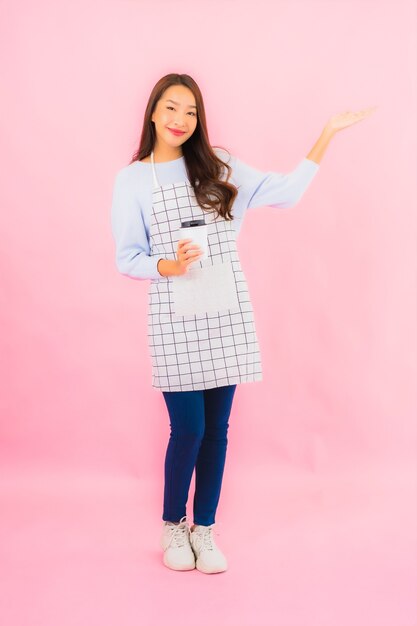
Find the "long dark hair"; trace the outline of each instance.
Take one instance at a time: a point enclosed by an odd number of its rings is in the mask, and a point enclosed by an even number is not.
[[[209,143],[204,105],[201,92],[196,82],[187,74],[170,73],[161,78],[155,85],[150,95],[145,113],[141,137],[138,150],[134,154],[130,163],[144,158],[150,155],[154,147],[156,136],[154,124],[151,119],[152,114],[159,100],[166,89],[172,85],[183,85],[189,88],[194,95],[197,108],[197,125],[191,137],[181,146],[190,183],[194,190],[198,204],[204,210],[214,211],[227,220],[234,220],[231,209],[235,198],[238,192],[237,187],[228,181],[232,172],[231,167],[216,155]],[[224,167],[228,170],[226,180],[220,180]]]

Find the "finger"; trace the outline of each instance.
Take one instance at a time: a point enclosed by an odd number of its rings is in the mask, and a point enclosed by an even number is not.
[[[358,113],[361,115],[368,115],[374,111],[375,111],[377,107],[375,105],[374,107],[370,107],[366,109],[360,110]]]
[[[187,256],[190,258],[194,258],[199,257],[203,255],[203,251],[197,251],[193,252],[190,252]]]
[[[181,246],[183,250],[184,251],[188,249],[190,249],[197,246],[197,244],[193,243],[188,243],[194,241],[190,239],[188,239],[190,240],[186,240]]]
[[[192,241],[192,239],[183,239],[178,242],[178,246],[181,247],[183,246],[188,242]]]
[[[201,250],[201,247],[197,244],[187,244],[183,249],[183,251],[193,250],[196,249]]]
[[[181,259],[187,259],[196,255],[200,254],[200,252],[198,251],[183,251],[177,256]]]
[[[186,257],[188,258],[197,256],[203,253],[199,252],[201,251],[190,251],[186,253]]]
[[[178,243],[178,247],[180,248],[184,248],[188,243],[192,241],[191,239],[185,239],[187,240],[183,240]]]
[[[191,262],[195,262],[197,259],[193,257],[190,257],[190,258],[186,260],[186,263],[187,265],[191,263]]]

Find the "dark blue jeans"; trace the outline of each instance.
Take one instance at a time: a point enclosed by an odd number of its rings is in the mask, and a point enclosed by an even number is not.
[[[195,467],[195,491],[193,505],[193,523],[208,526],[215,522],[215,516],[220,494],[225,462],[228,439],[227,434],[231,409],[236,385],[230,385],[201,390],[172,392],[162,392],[169,412],[171,432],[166,453],[163,515],[162,520],[177,522],[186,514],[186,506],[192,475]]]

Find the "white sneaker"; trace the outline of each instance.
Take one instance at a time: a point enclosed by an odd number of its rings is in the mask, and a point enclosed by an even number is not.
[[[178,524],[166,521],[163,522],[163,531],[160,542],[161,546],[164,551],[163,559],[163,563],[168,567],[175,570],[190,570],[195,568],[195,557],[190,545],[190,530],[185,515]]]
[[[195,529],[190,531],[190,540],[191,546],[196,557],[196,568],[200,571],[208,574],[222,572],[228,569],[227,561],[225,556],[215,543],[213,524],[209,526],[195,525]]]

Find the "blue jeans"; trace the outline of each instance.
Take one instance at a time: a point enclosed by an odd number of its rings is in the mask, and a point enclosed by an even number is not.
[[[169,412],[171,432],[165,457],[165,482],[164,489],[163,520],[176,522],[186,515],[186,506],[191,479],[195,467],[195,491],[193,505],[194,524],[209,526],[215,522],[215,515],[220,495],[228,441],[227,434],[231,409],[236,385],[231,385],[194,391],[162,392]]]

